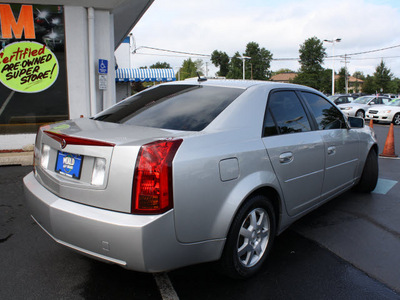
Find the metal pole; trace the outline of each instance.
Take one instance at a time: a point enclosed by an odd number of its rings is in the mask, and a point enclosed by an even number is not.
[[[243,80],[245,80],[245,59],[243,56]]]
[[[243,80],[245,80],[245,59],[249,59],[252,57],[245,56],[243,56],[238,58],[241,58],[243,61]]]
[[[332,95],[336,94],[335,93],[335,73],[334,71],[335,67],[334,48],[334,43],[336,42],[332,41],[332,57],[333,61],[332,72]]]
[[[333,63],[332,68],[332,95],[334,95],[335,91],[335,73],[334,69],[335,67],[334,60],[335,62],[334,53],[334,46],[335,42],[339,42],[342,40],[339,38],[336,39],[328,40],[325,39],[324,42],[327,42],[332,43],[332,65]]]

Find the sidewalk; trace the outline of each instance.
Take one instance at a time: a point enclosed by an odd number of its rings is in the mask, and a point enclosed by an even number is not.
[[[20,165],[24,166],[33,165],[33,149],[28,148],[30,149],[22,149],[17,151],[13,150],[8,151],[6,150],[0,151],[0,166],[11,165]],[[30,148],[33,148],[33,144],[32,147]]]

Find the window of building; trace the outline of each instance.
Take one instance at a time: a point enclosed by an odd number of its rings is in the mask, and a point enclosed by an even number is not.
[[[46,124],[68,119],[69,115],[67,92],[64,26],[64,15],[63,6],[47,5],[0,4],[0,17],[2,21],[0,27],[0,53],[2,53],[0,61],[0,134],[36,133],[39,126]]]

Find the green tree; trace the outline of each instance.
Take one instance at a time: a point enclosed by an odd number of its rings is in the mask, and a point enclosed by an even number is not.
[[[324,84],[322,80],[324,76],[324,70],[322,66],[326,53],[322,41],[315,37],[307,39],[300,47],[299,52],[299,62],[301,66],[298,75],[293,82],[305,85],[321,90]]]
[[[192,59],[190,58],[186,60],[185,59],[179,71],[180,73],[180,79],[183,80],[187,78],[197,77],[197,73],[200,73],[198,74],[203,75],[203,73],[201,69],[202,67],[202,61],[200,60],[192,61]]]
[[[323,69],[322,65],[326,56],[325,48],[323,46],[323,42],[315,37],[307,39],[301,46],[300,44],[299,55],[300,60],[299,62],[301,66],[300,71],[303,72],[312,73],[321,72]]]
[[[158,62],[150,66],[150,68],[158,68],[162,69],[167,68],[171,68],[170,64],[166,62]]]
[[[242,61],[241,56],[239,52],[236,52],[234,56],[231,58],[229,66],[229,70],[227,75],[226,77],[230,79],[239,79],[243,78],[243,74]]]
[[[394,78],[391,82],[390,93],[399,94],[400,92],[400,79],[398,78]]]
[[[340,93],[345,93],[346,81],[347,71],[346,73],[346,68],[342,67],[339,72],[339,79],[336,80],[335,85],[335,92]]]
[[[271,74],[269,70],[270,66],[270,63],[272,59],[272,53],[268,50],[264,48],[260,48],[259,44],[255,42],[249,42],[246,47],[246,52],[245,50],[244,56],[250,57],[249,61],[245,63],[246,71],[245,69],[246,77],[244,78],[248,79],[249,78],[257,80],[267,80],[267,74],[269,78]]]
[[[359,71],[355,71],[352,76],[356,78],[357,79],[365,80],[366,77],[365,76],[363,72]]]
[[[381,63],[377,66],[374,74],[375,84],[377,88],[378,92],[390,92],[389,88],[390,88],[393,75],[390,70],[390,69],[386,67],[385,63],[381,59]]]
[[[332,88],[332,70],[330,69],[327,69],[323,70],[319,77],[318,81],[319,83],[319,90],[324,93],[327,94],[331,94]]]
[[[217,72],[217,76],[223,76],[223,77],[227,76],[227,75],[229,71],[229,65],[230,59],[228,55],[224,52],[216,50],[214,50],[211,56],[211,61],[215,66],[220,68],[221,69]]]
[[[364,80],[362,91],[365,93],[370,94],[374,94],[377,92],[378,88],[378,87],[376,84],[374,76],[367,75],[367,76]]]

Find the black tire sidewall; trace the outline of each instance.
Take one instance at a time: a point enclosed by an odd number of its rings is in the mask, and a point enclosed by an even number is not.
[[[395,125],[400,125],[400,123],[396,124],[395,121],[397,116],[398,118],[400,115],[399,113],[396,113],[393,118],[393,122],[391,122]]]
[[[237,279],[241,279],[250,277],[256,273],[260,269],[267,258],[272,247],[276,231],[276,221],[274,209],[270,201],[264,196],[260,195],[256,195],[251,197],[241,206],[233,220],[227,239],[221,260],[222,270],[227,276]],[[270,222],[270,231],[268,244],[263,256],[257,264],[252,267],[247,268],[240,263],[237,253],[237,243],[240,229],[249,212],[257,208],[263,208],[268,214]]]
[[[377,154],[375,150],[371,149],[367,157],[361,177],[359,182],[357,186],[356,187],[357,191],[367,193],[372,192],[375,188],[377,183],[379,170],[378,162],[378,158]]]

